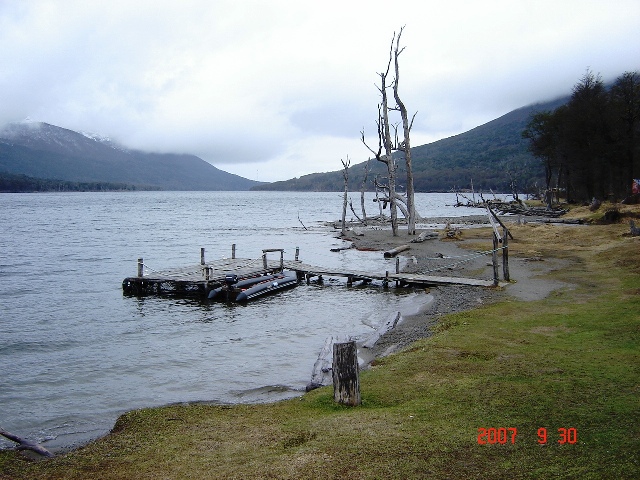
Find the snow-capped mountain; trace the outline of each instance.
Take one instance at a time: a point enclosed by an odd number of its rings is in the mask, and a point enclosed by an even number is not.
[[[22,174],[37,178],[62,180],[78,182],[110,182],[160,188],[167,190],[247,190],[258,183],[223,171],[193,155],[151,153],[128,149],[101,135],[82,133],[44,123],[27,120],[9,124],[0,130],[0,173]]]

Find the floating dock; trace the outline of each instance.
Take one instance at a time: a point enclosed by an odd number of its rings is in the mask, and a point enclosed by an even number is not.
[[[500,282],[497,286],[495,281],[460,277],[451,277],[415,274],[383,272],[379,273],[333,269],[306,264],[298,260],[298,250],[295,260],[283,260],[283,249],[264,249],[262,259],[251,259],[235,258],[235,248],[231,257],[208,262],[204,261],[204,249],[201,249],[201,264],[160,271],[155,271],[146,267],[142,258],[138,259],[138,276],[125,278],[122,283],[123,293],[130,295],[163,295],[190,296],[206,298],[211,290],[222,286],[226,275],[231,273],[237,275],[239,279],[249,278],[287,270],[296,271],[299,281],[306,280],[308,284],[312,278],[335,277],[346,278],[348,286],[359,281],[366,283],[376,280],[382,282],[385,287],[391,282],[395,282],[396,286],[418,285],[423,286],[454,285],[464,285],[486,287],[503,286],[507,283]],[[266,255],[271,252],[280,252],[280,260],[268,260]]]

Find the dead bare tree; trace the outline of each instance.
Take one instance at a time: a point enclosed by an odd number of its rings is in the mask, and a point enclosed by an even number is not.
[[[343,166],[344,189],[343,202],[341,229],[341,235],[346,237],[346,213],[348,201],[348,171],[350,164],[350,160],[347,154],[347,161],[340,159]]]
[[[363,220],[365,223],[367,218],[366,214],[365,205],[365,194],[366,186],[370,169],[370,159],[368,159],[365,165],[365,169],[364,176],[363,180],[361,184],[360,195],[360,199],[362,215]]]
[[[403,152],[405,158],[407,182],[406,191],[406,207],[408,214],[407,218],[409,235],[415,235],[415,225],[416,215],[414,197],[414,185],[412,167],[410,139],[410,133],[417,111],[413,116],[410,123],[406,107],[401,100],[398,92],[399,78],[399,56],[404,51],[404,47],[400,50],[400,41],[404,26],[400,30],[398,34],[394,50],[395,79],[393,83],[393,88],[394,98],[396,102],[394,109],[399,111],[402,119],[403,134],[404,140],[398,144],[396,140],[396,150]]]
[[[375,159],[385,164],[387,168],[388,180],[387,186],[388,190],[388,198],[390,209],[391,224],[393,237],[398,235],[398,225],[396,201],[396,174],[397,166],[393,157],[393,143],[391,137],[391,131],[389,121],[389,111],[387,91],[387,79],[389,72],[392,59],[392,52],[391,50],[386,71],[379,74],[381,80],[381,84],[378,88],[382,98],[382,102],[378,106],[378,119],[376,123],[378,132],[378,149],[374,151],[366,142],[364,130],[360,132],[363,144],[375,155]]]
[[[380,219],[384,219],[383,206],[383,202],[385,202],[384,204],[386,207],[386,202],[382,199],[380,199],[380,189],[378,186],[378,181],[379,175],[376,175],[374,179],[375,193],[375,200],[373,201],[377,202],[379,209],[379,215]]]
[[[407,219],[409,235],[414,235],[416,215],[414,197],[414,187],[411,157],[410,133],[416,113],[409,122],[409,118],[406,107],[400,98],[398,90],[399,80],[399,56],[405,49],[400,47],[400,40],[404,27],[402,27],[398,35],[394,33],[391,43],[387,68],[384,73],[379,73],[381,84],[378,88],[382,100],[378,107],[378,119],[377,123],[378,137],[378,148],[375,152],[365,141],[364,131],[361,132],[361,139],[365,146],[375,155],[376,159],[387,166],[387,185],[381,188],[387,192],[386,200],[389,204],[393,236],[397,236],[398,228],[397,210],[399,207]],[[405,158],[407,174],[407,191],[406,196],[400,195],[396,192],[396,177],[397,165],[393,155],[394,151],[401,151]],[[399,111],[402,120],[403,140],[398,141],[398,125],[391,125],[389,118],[389,111]],[[394,63],[395,77],[391,85],[387,85],[389,73],[392,61]],[[393,107],[389,106],[387,91],[388,87],[392,89],[395,102]],[[392,127],[394,135],[392,139],[391,131]],[[400,206],[404,204],[404,209]]]

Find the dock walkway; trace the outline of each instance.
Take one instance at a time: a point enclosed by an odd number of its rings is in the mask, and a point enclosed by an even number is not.
[[[324,268],[310,265],[300,262],[285,262],[285,269],[294,270],[299,274],[307,278],[327,276],[328,277],[342,277],[347,278],[347,284],[356,281],[367,281],[376,280],[386,282],[398,282],[402,284],[423,285],[427,286],[448,285],[454,284],[459,285],[490,287],[494,286],[494,282],[490,280],[477,279],[461,277],[451,277],[404,273],[392,273],[390,272],[378,273],[351,271],[347,272],[342,270]]]
[[[357,281],[368,282],[376,280],[386,285],[390,282],[394,282],[398,285],[417,285],[426,286],[449,285],[464,285],[490,287],[495,285],[492,280],[387,272],[378,273],[359,271],[348,271],[311,265],[295,260],[266,261],[264,258],[259,259],[225,258],[206,263],[167,270],[157,271],[147,268],[139,258],[138,276],[125,278],[122,283],[124,294],[139,295],[155,294],[160,295],[207,296],[209,291],[223,285],[226,274],[235,274],[240,279],[253,277],[277,272],[283,269],[296,271],[300,280],[306,279],[308,283],[312,277],[335,277],[346,278],[348,286]],[[505,283],[500,282],[501,287]]]

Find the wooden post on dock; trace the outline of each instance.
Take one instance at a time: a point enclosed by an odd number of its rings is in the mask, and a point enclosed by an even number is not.
[[[395,273],[398,274],[400,273],[400,258],[398,257],[396,257],[395,268]],[[396,280],[396,288],[398,288],[400,284],[400,280]]]
[[[505,281],[509,282],[510,280],[509,266],[508,257],[508,240],[509,234],[508,229],[504,226],[503,235],[503,276]]]
[[[141,278],[144,274],[144,265],[143,258],[138,258],[137,269],[137,276]]]
[[[263,249],[263,266],[265,270],[268,268],[267,255],[267,253],[272,252],[280,252],[280,270],[282,271],[284,268],[284,249]]]
[[[295,260],[296,262],[299,261],[299,257],[300,249],[299,247],[296,247],[295,254]]]
[[[388,269],[385,273],[385,279],[383,279],[383,288],[388,288],[389,278],[389,273]]]
[[[356,342],[352,341],[344,343],[334,343],[333,348],[332,377],[333,377],[334,397],[335,402],[350,406],[357,406],[361,404],[361,400],[359,382],[359,371]]]
[[[200,261],[201,263],[201,265],[205,265],[205,249],[203,246],[200,250],[201,259]]]
[[[232,259],[236,259],[236,244],[232,244]]]

